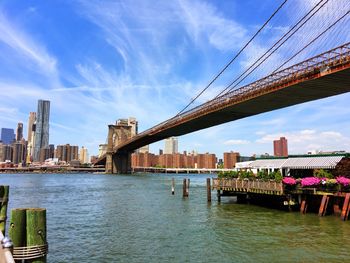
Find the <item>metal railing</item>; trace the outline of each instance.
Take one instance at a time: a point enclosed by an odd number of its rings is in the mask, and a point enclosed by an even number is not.
[[[276,89],[285,87],[293,83],[298,83],[313,77],[317,74],[324,75],[329,73],[332,69],[350,64],[350,42],[343,45],[313,57],[302,62],[289,67],[269,75],[252,83],[224,94],[212,100],[191,109],[179,115],[169,119],[139,134],[127,141],[119,145],[117,148],[120,148],[134,141],[141,139],[142,137],[149,136],[178,125],[185,122],[228,107],[237,104],[250,98],[256,97],[260,95],[268,93]]]
[[[283,186],[282,182],[278,182],[271,180],[267,181],[255,180],[242,179],[232,178],[213,178],[213,189],[220,190],[232,191],[241,192],[250,192],[263,193],[272,192],[276,194],[283,194]]]

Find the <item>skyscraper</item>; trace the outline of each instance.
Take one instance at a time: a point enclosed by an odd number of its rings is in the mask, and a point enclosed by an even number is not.
[[[164,154],[170,154],[177,153],[178,151],[178,139],[175,137],[171,137],[166,139],[165,140],[165,145]]]
[[[16,141],[18,142],[22,140],[23,136],[23,123],[18,123],[16,131]]]
[[[288,143],[286,138],[281,136],[279,140],[275,140],[273,141],[274,151],[274,156],[283,156],[287,157],[288,155]]]
[[[31,112],[29,113],[28,124],[28,134],[27,138],[28,144],[32,143],[32,139],[33,127],[34,124],[36,119],[36,112]]]
[[[12,144],[15,139],[14,129],[8,128],[2,128],[1,131],[1,141],[5,144]]]
[[[33,160],[35,161],[39,161],[40,159],[40,149],[43,148],[48,148],[49,144],[49,125],[50,105],[50,101],[43,100],[39,100],[38,103],[37,116],[36,125],[35,136],[34,149]]]

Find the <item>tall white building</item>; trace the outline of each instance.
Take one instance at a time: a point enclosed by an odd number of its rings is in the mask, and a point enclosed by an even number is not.
[[[177,137],[172,137],[165,139],[165,145],[164,154],[171,154],[178,153],[178,141]]]
[[[86,147],[85,149],[83,145],[81,149],[80,148],[79,156],[79,160],[81,164],[89,163],[89,159],[88,150]]]

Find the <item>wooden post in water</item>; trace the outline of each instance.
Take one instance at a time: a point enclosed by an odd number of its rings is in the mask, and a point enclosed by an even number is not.
[[[209,178],[207,178],[207,202],[211,202],[211,179]]]
[[[343,205],[341,214],[341,218],[343,221],[347,220],[349,213],[349,207],[350,197],[350,193],[347,193],[345,197]]]
[[[172,195],[176,194],[175,193],[175,181],[173,177],[172,179]]]
[[[187,186],[186,185],[187,181],[184,177],[183,182],[183,197],[186,197],[186,192]]]
[[[327,208],[329,200],[329,196],[325,195],[323,195],[321,203],[319,208],[319,212],[318,215],[321,216],[325,216],[327,211]]]
[[[217,194],[218,202],[221,202],[221,195],[220,190],[217,190]]]
[[[188,198],[189,194],[190,180],[191,179],[187,179],[186,188],[186,195]]]
[[[9,192],[9,186],[7,185],[3,185],[1,186],[0,187],[0,197],[1,201],[0,210],[0,230],[5,236],[5,231],[7,216],[7,211]]]
[[[301,204],[300,211],[302,214],[306,214],[307,208],[307,203],[305,198],[304,200],[302,200]]]
[[[13,243],[14,247],[25,247],[26,245],[26,209],[22,208],[17,208],[19,209],[12,209],[11,212],[9,235],[9,236]]]
[[[27,230],[26,231],[27,247],[32,246],[37,246],[44,245],[47,243],[46,238],[46,209],[38,208],[30,208],[32,209],[27,209],[26,214],[26,226]],[[26,261],[26,262],[37,263],[46,263],[46,255],[42,257],[30,261]]]

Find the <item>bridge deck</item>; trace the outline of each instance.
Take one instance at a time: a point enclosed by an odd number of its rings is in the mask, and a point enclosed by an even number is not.
[[[345,93],[350,91],[350,43],[347,44],[314,57],[286,69],[275,73],[255,82],[197,107],[176,117],[158,125],[142,133],[128,141],[118,146],[114,151],[131,151],[151,143],[173,136],[179,136],[227,122],[236,120],[266,112],[302,103]]]
[[[348,92],[350,92],[350,42],[341,46],[275,73],[248,85],[221,96],[181,114],[139,134],[114,148],[114,152],[131,152],[145,145],[173,136],[178,136],[221,124],[278,109],[314,100],[328,97]],[[104,156],[99,159],[98,163],[103,162]]]

